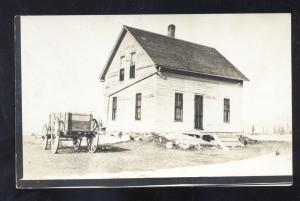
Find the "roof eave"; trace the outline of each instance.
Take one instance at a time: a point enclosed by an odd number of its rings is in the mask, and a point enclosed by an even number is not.
[[[238,78],[229,77],[225,76],[221,76],[205,73],[194,71],[184,69],[180,68],[173,67],[162,65],[158,65],[158,64],[156,65],[162,68],[168,69],[175,70],[179,72],[185,72],[197,74],[202,75],[214,77],[218,77],[220,78],[232,80],[243,81],[249,81],[248,77],[242,76],[243,78],[238,79]]]
[[[129,31],[125,28],[124,24],[122,28],[122,29],[119,35],[117,40],[116,41],[112,50],[110,53],[110,54],[102,71],[98,79],[103,82],[104,80],[105,82],[105,76],[106,74],[111,61],[112,60],[118,46],[120,42],[120,40],[123,35],[125,31]]]

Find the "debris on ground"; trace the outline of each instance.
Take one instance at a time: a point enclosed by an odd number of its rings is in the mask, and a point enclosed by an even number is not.
[[[162,132],[158,133],[150,132],[128,132],[113,131],[109,135],[123,139],[125,142],[130,140],[135,141],[153,142],[162,145],[167,149],[195,150],[201,150],[210,148],[226,150],[227,152],[231,148],[238,147],[242,147],[248,144],[253,144],[259,142],[256,140],[248,137],[244,135],[237,135],[233,133],[198,133],[192,132],[188,133],[172,132]]]
[[[131,140],[136,141],[149,141],[150,138],[152,138],[152,132],[128,132],[125,134],[129,135]]]
[[[258,142],[258,140],[252,139],[246,136],[243,135],[239,135],[241,136],[237,136],[239,137],[239,141],[243,144],[245,145],[250,144],[254,144]]]
[[[191,150],[200,150],[206,148],[215,146],[212,142],[208,142],[204,140],[203,140],[199,137],[187,135],[181,133],[177,133],[171,132],[173,133],[162,133],[156,134],[158,133],[153,134],[151,141],[161,144],[165,144],[166,149],[172,149]]]
[[[173,144],[172,142],[167,142],[166,145],[167,150],[168,149],[172,149],[174,145]]]
[[[120,132],[112,132],[114,133],[109,133],[108,135],[108,133],[103,135],[99,135],[99,139],[98,144],[103,146],[106,145],[110,145],[119,143],[124,142],[130,141],[130,136],[124,133]]]

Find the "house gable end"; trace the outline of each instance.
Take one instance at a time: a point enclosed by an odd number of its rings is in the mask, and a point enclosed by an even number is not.
[[[99,77],[100,81],[105,81],[105,78],[113,61],[116,56],[123,41],[125,36],[129,36],[132,40],[133,45],[137,46],[137,49],[145,55],[145,58],[149,61],[147,62],[154,66],[155,65],[153,61],[149,56],[147,53],[134,37],[126,27],[127,26],[123,26],[123,27],[115,44],[106,63],[100,76]],[[128,58],[126,58],[126,61],[128,61]],[[130,49],[130,47],[127,48]]]
[[[126,31],[123,27],[114,46],[106,63],[100,76],[99,77],[100,81],[104,81],[105,79],[106,74],[116,53],[121,43],[121,42],[125,35]]]

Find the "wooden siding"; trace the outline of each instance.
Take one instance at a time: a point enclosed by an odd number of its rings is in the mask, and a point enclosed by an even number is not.
[[[104,110],[107,116],[104,122],[108,131],[121,131],[125,132],[132,131],[152,131],[154,127],[155,113],[153,109],[155,106],[156,79],[154,75],[123,90],[111,96],[110,95],[125,87],[138,81],[156,72],[157,71],[154,64],[145,52],[140,47],[127,31],[116,53],[108,70],[105,80],[104,95]],[[135,101],[136,93],[142,93],[141,120],[135,120]],[[129,78],[130,70],[130,55],[132,52],[136,52],[135,74],[135,78],[131,79]],[[120,59],[121,56],[125,56],[125,72],[124,81],[119,81]],[[116,120],[112,120],[112,101],[113,97],[117,97],[117,109]]]
[[[117,131],[128,132],[132,131],[137,132],[149,132],[153,131],[155,119],[155,112],[154,107],[155,109],[156,85],[156,80],[155,75],[145,80],[134,85],[116,94],[111,97],[106,99],[107,104],[109,100],[107,123],[107,129],[110,133],[110,131]],[[137,93],[141,93],[142,97],[141,108],[141,120],[135,120],[135,116],[136,96]],[[112,97],[117,97],[117,106],[116,119],[112,120]]]
[[[106,96],[138,80],[143,78],[150,74],[155,72],[156,70],[152,61],[141,47],[137,43],[130,34],[127,32],[124,36],[118,49],[112,61],[105,78],[105,96]],[[135,67],[136,71],[135,74],[135,78],[129,79],[130,69],[130,55],[132,52],[136,52],[136,62]],[[125,60],[124,67],[125,72],[124,81],[119,81],[120,61],[120,57],[125,56]]]
[[[170,132],[175,131],[195,131],[194,126],[194,95],[203,95],[203,131],[212,132],[210,131],[221,132],[239,132],[242,130],[241,125],[241,100],[242,86],[237,82],[212,81],[212,80],[170,73],[161,73],[161,75],[167,79],[157,76],[156,115],[155,128],[155,132],[166,131]],[[175,93],[183,93],[183,121],[174,121],[174,101]],[[224,98],[230,98],[230,123],[223,123],[224,102]]]

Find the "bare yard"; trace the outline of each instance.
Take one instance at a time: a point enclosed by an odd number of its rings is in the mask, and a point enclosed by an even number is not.
[[[81,151],[76,151],[71,147],[66,146],[59,149],[58,154],[54,155],[50,150],[43,150],[37,140],[32,138],[32,136],[25,136],[23,140],[23,161],[24,179],[31,179],[62,178],[66,177],[79,175],[110,174],[126,172],[157,171],[158,170],[201,166],[209,164],[215,164],[252,158],[271,154],[275,156],[275,151],[278,151],[280,156],[283,155],[287,157],[287,160],[291,162],[291,142],[266,141],[257,143],[252,145],[248,145],[242,148],[234,148],[229,151],[225,151],[210,148],[203,150],[186,151],[175,149],[167,149],[160,144],[142,141],[131,141],[122,143],[107,147],[107,149],[100,149],[94,154],[88,153],[84,146]],[[184,176],[184,171],[183,173],[177,176]],[[261,164],[252,164],[258,166]]]

